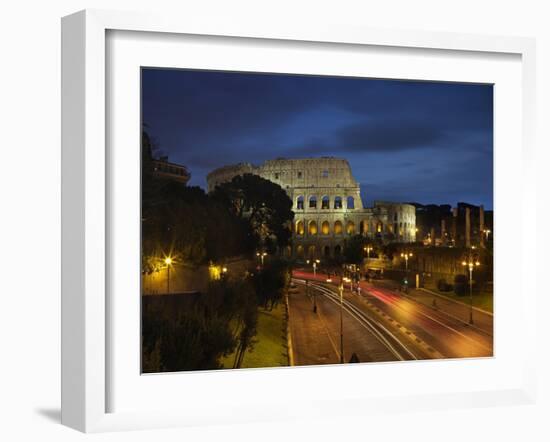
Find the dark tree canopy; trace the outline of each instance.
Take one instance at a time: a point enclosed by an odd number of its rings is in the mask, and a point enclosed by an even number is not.
[[[288,244],[292,234],[290,226],[294,215],[292,211],[292,201],[280,186],[256,175],[250,174],[244,174],[233,178],[230,182],[224,183],[217,187],[213,193],[213,198],[226,204],[234,214],[240,218],[248,220],[251,235],[258,247],[268,248],[273,245],[281,247]]]
[[[199,187],[189,187],[180,182],[155,178],[153,174],[153,154],[155,147],[146,132],[143,130],[142,143],[142,270],[151,271],[151,263],[166,255],[177,256],[178,260],[192,264],[200,264],[246,253],[250,253],[253,247],[248,236],[248,227],[246,222],[235,214],[225,203],[210,197]]]
[[[363,260],[365,256],[364,248],[367,243],[366,238],[361,235],[355,235],[350,238],[346,240],[343,253],[344,257],[344,262],[352,264],[360,264]]]

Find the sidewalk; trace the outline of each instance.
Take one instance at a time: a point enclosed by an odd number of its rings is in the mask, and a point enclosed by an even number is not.
[[[453,300],[444,296],[428,290],[422,289],[409,289],[407,293],[399,292],[397,283],[389,280],[375,280],[371,282],[372,286],[385,288],[436,310],[446,314],[460,321],[468,324],[470,317],[470,307],[468,304]],[[493,314],[475,307],[472,309],[473,317],[474,327],[489,335],[493,335]]]

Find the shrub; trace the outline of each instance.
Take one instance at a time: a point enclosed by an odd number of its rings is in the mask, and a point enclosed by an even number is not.
[[[455,276],[454,281],[454,293],[460,296],[464,296],[466,294],[468,286],[468,279],[466,275],[460,274]]]
[[[453,287],[451,284],[447,283],[445,279],[439,279],[437,282],[437,289],[444,292],[451,291]]]

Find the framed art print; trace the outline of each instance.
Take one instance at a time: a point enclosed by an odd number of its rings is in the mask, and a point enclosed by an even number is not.
[[[388,412],[416,407],[459,407],[530,401],[535,387],[531,361],[533,324],[528,320],[535,291],[526,261],[531,245],[527,224],[533,215],[531,180],[524,172],[529,166],[532,142],[533,44],[527,39],[343,29],[272,29],[192,22],[88,10],[63,19],[63,423],[84,431],[249,421],[277,418],[322,416],[333,412],[336,403],[341,414],[365,414],[382,409]]]

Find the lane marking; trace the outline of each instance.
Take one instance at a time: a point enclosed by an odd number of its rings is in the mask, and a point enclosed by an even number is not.
[[[365,328],[369,329],[380,340],[381,339],[385,342],[382,342],[391,352],[401,360],[405,360],[403,357],[372,323],[374,323],[386,333],[411,357],[416,360],[418,359],[415,354],[404,345],[396,336],[380,323],[372,318],[368,317],[365,313],[358,308],[349,301],[345,299],[343,299],[344,309],[353,317]],[[311,286],[316,288],[324,294],[337,305],[340,305],[339,295],[335,294],[332,290],[324,286],[316,284],[311,284]]]
[[[439,359],[443,359],[447,358],[444,355],[430,347],[425,341],[419,340],[417,336],[409,331],[407,337],[413,338],[420,344],[424,351],[428,351],[431,353],[436,353],[436,357]],[[395,335],[388,330],[381,324],[378,321],[372,320],[382,328],[412,356],[417,359],[405,345],[405,344],[398,339]],[[399,329],[399,331],[407,333],[407,328],[403,326],[396,321],[395,324]],[[345,302],[352,306],[355,310],[359,311],[363,316],[365,313],[348,300],[345,300]],[[332,296],[339,298],[337,294],[331,291],[329,287],[316,285],[316,287],[321,287],[326,290],[329,290]],[[365,301],[365,298],[361,298],[361,300]],[[380,316],[382,314],[378,308]]]
[[[482,348],[492,353],[493,349],[488,347],[481,343],[471,338],[459,331],[444,323],[425,313],[419,310],[415,311],[420,314],[437,323],[470,341]],[[396,308],[400,309],[406,313],[416,313],[413,311],[406,309],[402,306],[397,303],[393,304]],[[377,297],[376,296],[369,293],[370,297],[371,296]]]

